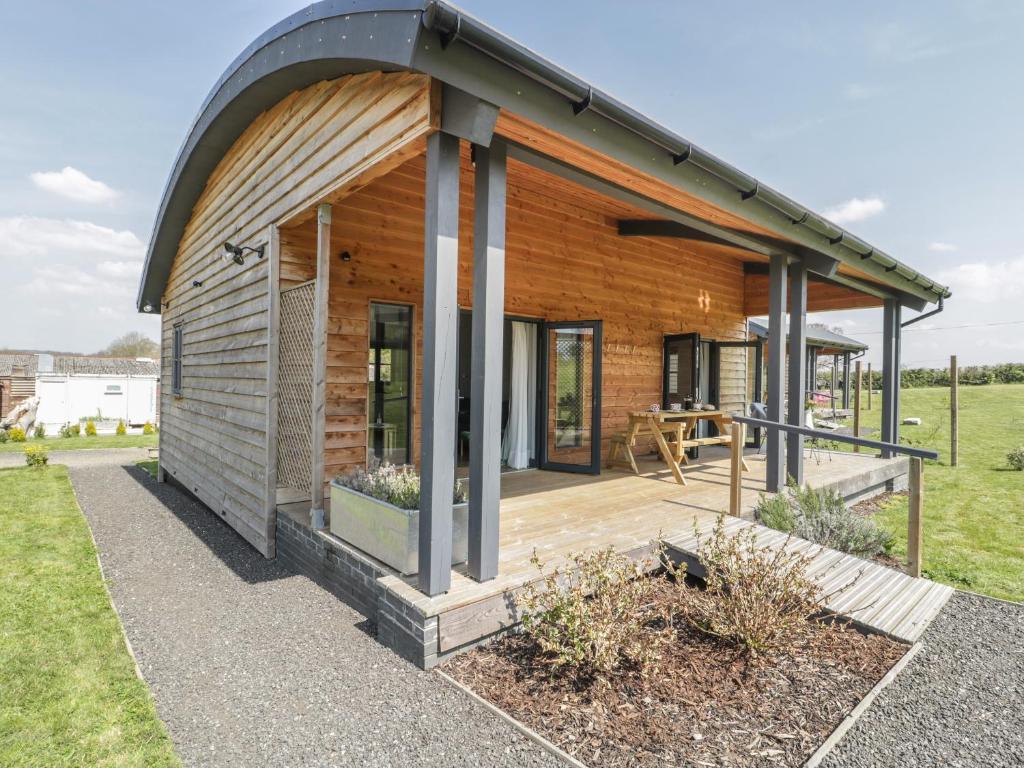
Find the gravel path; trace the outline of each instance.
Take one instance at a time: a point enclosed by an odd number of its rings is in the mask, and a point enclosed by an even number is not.
[[[889,687],[885,689],[822,765],[830,768],[870,766],[899,766],[905,768],[932,766],[997,768],[1024,765],[1024,606],[957,592],[921,639],[924,647]]]
[[[169,485],[158,485],[137,467],[72,465],[71,475],[76,494],[94,533],[110,588],[140,665],[183,763],[189,766],[322,766],[345,765],[402,766],[553,766],[561,764],[434,675],[417,670],[369,637],[364,618],[304,577],[294,575],[262,557],[206,508]]]
[[[148,458],[148,449],[139,447],[124,448],[67,450],[57,450],[49,452],[49,463],[66,465],[70,467],[131,464],[138,460]],[[15,452],[0,452],[0,468],[25,466],[25,459],[23,451]]]

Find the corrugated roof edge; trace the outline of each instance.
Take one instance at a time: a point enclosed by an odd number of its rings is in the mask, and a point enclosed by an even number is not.
[[[170,270],[180,235],[209,173],[251,119],[288,92],[324,78],[375,67],[391,71],[412,68],[419,40],[409,21],[440,36],[443,46],[458,40],[564,96],[578,113],[591,111],[664,150],[668,161],[678,166],[690,165],[732,187],[742,201],[757,201],[807,232],[814,249],[842,259],[840,248],[876,265],[871,270],[897,277],[907,289],[922,297],[950,297],[951,291],[754,178],[742,172],[449,3],[434,0],[424,3],[413,0],[326,0],[307,7],[271,27],[233,61],[210,92],[183,143],[166,184],[152,234],[137,297],[137,308],[155,310]],[[387,19],[395,24],[392,35],[349,36],[343,49],[337,40],[345,38],[323,33],[334,24],[357,24],[362,16],[379,27]]]
[[[722,160],[615,98],[501,33],[455,5],[439,0],[429,0],[423,18],[424,26],[449,38],[446,44],[457,39],[463,40],[528,75],[537,77],[563,93],[580,110],[592,110],[664,148],[677,164],[690,162],[734,186],[744,200],[758,199],[790,218],[793,224],[805,227],[826,238],[834,245],[844,246],[861,257],[876,260],[889,271],[894,271],[939,297],[950,298],[950,290],[857,237],[848,231]]]

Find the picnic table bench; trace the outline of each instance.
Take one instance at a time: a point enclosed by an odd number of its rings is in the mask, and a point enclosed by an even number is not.
[[[634,473],[639,474],[633,450],[638,437],[649,436],[654,438],[661,456],[679,484],[687,485],[679,465],[688,463],[685,450],[708,445],[731,445],[732,439],[728,429],[732,421],[731,416],[720,410],[654,410],[630,412],[626,431],[612,434],[606,467],[611,468],[618,465],[628,466]],[[698,423],[701,419],[710,421],[716,425],[719,435],[711,437],[693,437]],[[742,464],[744,471],[750,471],[744,460]]]

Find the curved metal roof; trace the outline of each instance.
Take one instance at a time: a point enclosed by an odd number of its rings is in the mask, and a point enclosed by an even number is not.
[[[672,132],[580,78],[554,64],[450,4],[436,0],[326,0],[303,9],[270,28],[236,58],[210,91],[189,131],[168,178],[156,218],[137,298],[139,310],[157,310],[181,235],[207,179],[224,154],[255,117],[293,91],[323,80],[358,72],[412,70],[428,74],[498,106],[524,116],[777,233],[790,241],[853,265],[875,279],[917,299],[932,302],[950,295],[949,290]]]

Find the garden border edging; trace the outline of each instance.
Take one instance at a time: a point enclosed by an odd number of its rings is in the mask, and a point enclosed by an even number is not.
[[[870,706],[878,695],[895,680],[898,675],[924,646],[920,641],[912,645],[907,651],[857,704],[804,764],[804,768],[816,768],[832,751],[840,742],[845,735]]]
[[[511,726],[521,734],[541,747],[546,751],[575,768],[590,768],[586,764],[573,757],[553,743],[548,740],[498,707],[477,694],[471,689],[439,669],[434,669],[433,673],[441,678]]]

